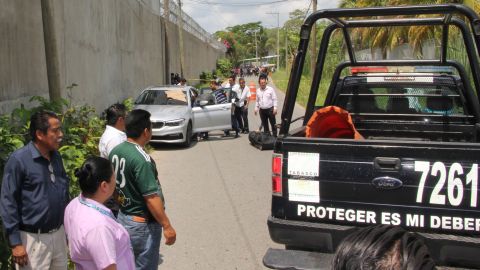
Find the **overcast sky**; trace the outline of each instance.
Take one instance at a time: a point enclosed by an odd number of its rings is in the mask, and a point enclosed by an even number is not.
[[[287,20],[290,12],[296,9],[312,9],[310,0],[182,0],[183,10],[195,20],[199,25],[212,34],[219,30],[223,30],[227,27],[252,22],[261,21],[264,27],[271,28],[277,26],[277,14],[266,14],[279,12],[280,27]],[[341,0],[317,0],[317,9],[332,8],[336,8]]]

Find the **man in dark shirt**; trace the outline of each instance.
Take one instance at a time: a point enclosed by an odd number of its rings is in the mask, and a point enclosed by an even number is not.
[[[212,91],[211,95],[210,94],[202,95],[201,98],[203,100],[207,100],[209,101],[209,105],[211,105],[215,102],[215,104],[221,104],[228,103],[228,100],[224,90],[223,90],[219,84],[216,80],[211,80],[210,83],[210,87]],[[201,132],[200,137],[201,137],[205,140],[208,140],[209,137],[208,132]],[[211,97],[212,96],[214,97],[215,101],[213,101]]]
[[[231,103],[232,97],[233,96],[227,97],[227,95],[224,89],[215,81],[211,81],[210,86],[213,92],[212,93],[216,100],[216,103],[219,104]],[[232,116],[231,114],[232,127],[236,132],[235,138],[236,137],[237,139],[239,132],[238,125],[236,125],[236,122],[233,117],[233,104],[232,106]],[[224,136],[229,136],[229,130],[224,130]],[[230,91],[231,95],[235,92]],[[208,134],[207,137],[208,139]]]
[[[216,81],[211,81],[210,86],[211,90],[212,88],[212,93],[216,100],[217,105],[218,104],[221,104],[228,103],[228,100],[224,90],[221,87]]]
[[[9,243],[12,250],[13,260],[17,268],[26,269],[67,269],[67,249],[63,225],[64,211],[69,199],[69,179],[65,171],[61,157],[57,151],[64,135],[61,129],[61,123],[56,114],[46,111],[39,111],[30,118],[30,133],[32,141],[25,146],[12,153],[5,166],[0,197],[0,213]]]

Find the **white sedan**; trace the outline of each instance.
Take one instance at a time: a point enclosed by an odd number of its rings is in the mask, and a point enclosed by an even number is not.
[[[143,109],[150,112],[152,124],[152,142],[171,143],[179,143],[188,146],[191,144],[192,137],[196,133],[209,131],[230,129],[232,125],[231,120],[231,103],[217,104],[213,97],[205,97],[205,94],[195,100],[198,91],[190,86],[170,86],[153,86],[143,90],[134,103],[134,109]]]

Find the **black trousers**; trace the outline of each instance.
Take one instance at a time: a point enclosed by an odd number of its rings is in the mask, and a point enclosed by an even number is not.
[[[272,134],[275,138],[277,136],[276,119],[274,114],[273,113],[273,107],[266,109],[260,109],[260,112],[259,110],[261,120],[264,130],[265,133],[270,133],[270,130],[268,125],[268,121],[269,121],[272,128]]]
[[[240,131],[244,129],[244,125],[242,117],[242,107],[239,107],[235,106],[234,111],[234,117],[233,117],[237,124],[236,128],[237,126],[238,131]]]
[[[244,105],[242,108],[242,113],[243,127],[243,131],[249,132],[248,115],[248,106]]]

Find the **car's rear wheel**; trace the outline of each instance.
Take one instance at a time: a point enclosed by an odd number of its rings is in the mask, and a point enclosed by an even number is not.
[[[183,144],[183,146],[188,147],[191,145],[192,137],[192,126],[191,122],[189,122],[187,128],[187,130],[185,136],[185,140]]]

